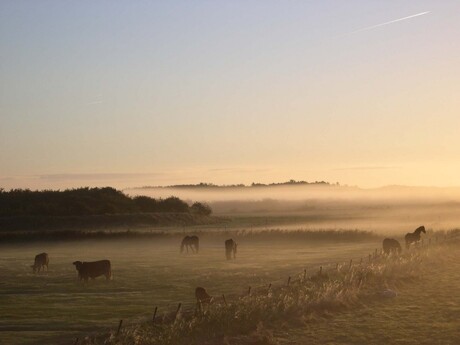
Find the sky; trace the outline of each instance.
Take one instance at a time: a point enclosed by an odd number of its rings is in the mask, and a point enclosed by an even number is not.
[[[0,188],[60,188],[106,185],[124,187],[206,182],[220,184],[285,181],[291,179],[312,181],[321,180],[365,187],[392,185],[460,186],[460,1],[327,1],[140,1],[49,1],[1,0],[0,5]]]

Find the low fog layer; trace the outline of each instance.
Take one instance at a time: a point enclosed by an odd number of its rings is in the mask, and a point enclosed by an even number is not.
[[[129,189],[124,191],[130,195],[146,195],[157,198],[163,198],[173,195],[189,201],[200,201],[209,203],[216,215],[244,217],[253,217],[252,223],[254,227],[278,226],[284,228],[354,228],[387,232],[398,232],[411,231],[422,224],[432,229],[451,229],[459,226],[460,202],[460,188],[412,187],[392,186],[375,189],[362,189],[354,187],[331,185],[298,185],[294,186],[223,187],[162,187]]]
[[[129,195],[144,195],[164,198],[173,195],[185,199],[198,200],[210,202],[236,200],[256,201],[266,199],[271,199],[287,201],[294,201],[315,199],[351,201],[378,201],[415,203],[460,201],[460,187],[445,188],[437,187],[422,187],[390,186],[373,189],[363,189],[356,187],[322,184],[314,184],[310,185],[292,185],[232,187],[183,187],[179,186],[167,187],[153,187],[131,188],[124,190]]]

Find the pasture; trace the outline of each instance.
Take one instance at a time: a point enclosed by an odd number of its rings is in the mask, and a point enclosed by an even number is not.
[[[284,284],[287,277],[306,270],[316,270],[320,265],[364,258],[380,246],[380,237],[358,232],[331,232],[326,236],[315,239],[309,236],[274,231],[251,236],[234,236],[239,243],[236,260],[229,261],[225,259],[224,241],[231,234],[201,233],[200,254],[179,255],[180,237],[111,240],[52,242],[39,242],[23,245],[3,244],[0,251],[0,344],[51,344],[72,343],[77,337],[114,328],[122,318],[125,326],[152,317],[154,307],[158,307],[158,317],[175,310],[180,301],[185,309],[195,306],[194,289],[198,286],[204,286],[210,294],[215,296],[244,294],[250,286],[255,288],[271,283],[275,286]],[[77,274],[72,262],[76,260],[91,261],[108,258],[112,261],[113,280],[107,283],[102,277],[85,285],[77,281]],[[45,251],[50,255],[49,273],[33,274],[30,267],[36,254]]]

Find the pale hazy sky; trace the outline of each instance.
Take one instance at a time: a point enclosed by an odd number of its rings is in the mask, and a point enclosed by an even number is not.
[[[291,179],[324,180],[368,187],[391,184],[460,186],[460,1],[280,1],[63,1],[12,1],[0,0],[0,187],[58,188],[85,185],[113,185],[117,187],[201,182],[228,183],[272,182]]]

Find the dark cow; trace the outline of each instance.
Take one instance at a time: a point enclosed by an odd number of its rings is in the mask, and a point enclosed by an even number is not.
[[[78,276],[80,280],[87,282],[89,278],[94,279],[97,277],[104,275],[107,281],[111,279],[112,275],[111,268],[111,262],[108,260],[99,260],[101,261],[89,262],[85,262],[77,261],[73,262],[78,272]]]
[[[421,238],[421,234],[422,232],[426,234],[426,231],[424,226],[420,226],[412,233],[408,233],[405,235],[405,239],[406,249],[408,249],[412,243],[418,244],[416,243],[419,242]]]
[[[35,256],[34,265],[31,266],[31,268],[33,268],[33,273],[40,272],[40,271],[43,267],[43,272],[44,270],[46,265],[46,269],[48,272],[49,257],[47,253],[41,253]]]
[[[237,248],[237,244],[233,239],[229,239],[225,241],[225,245],[226,255],[227,260],[231,260],[232,258],[232,253],[233,255],[233,259],[236,259]]]
[[[393,252],[396,253],[401,253],[402,249],[400,244],[397,240],[389,238],[385,238],[383,241],[383,250],[385,254],[389,254]]]
[[[191,249],[192,253],[198,253],[199,249],[199,240],[198,236],[192,235],[194,236],[185,236],[182,241],[180,251],[182,254],[185,248],[188,254],[189,247]]]

